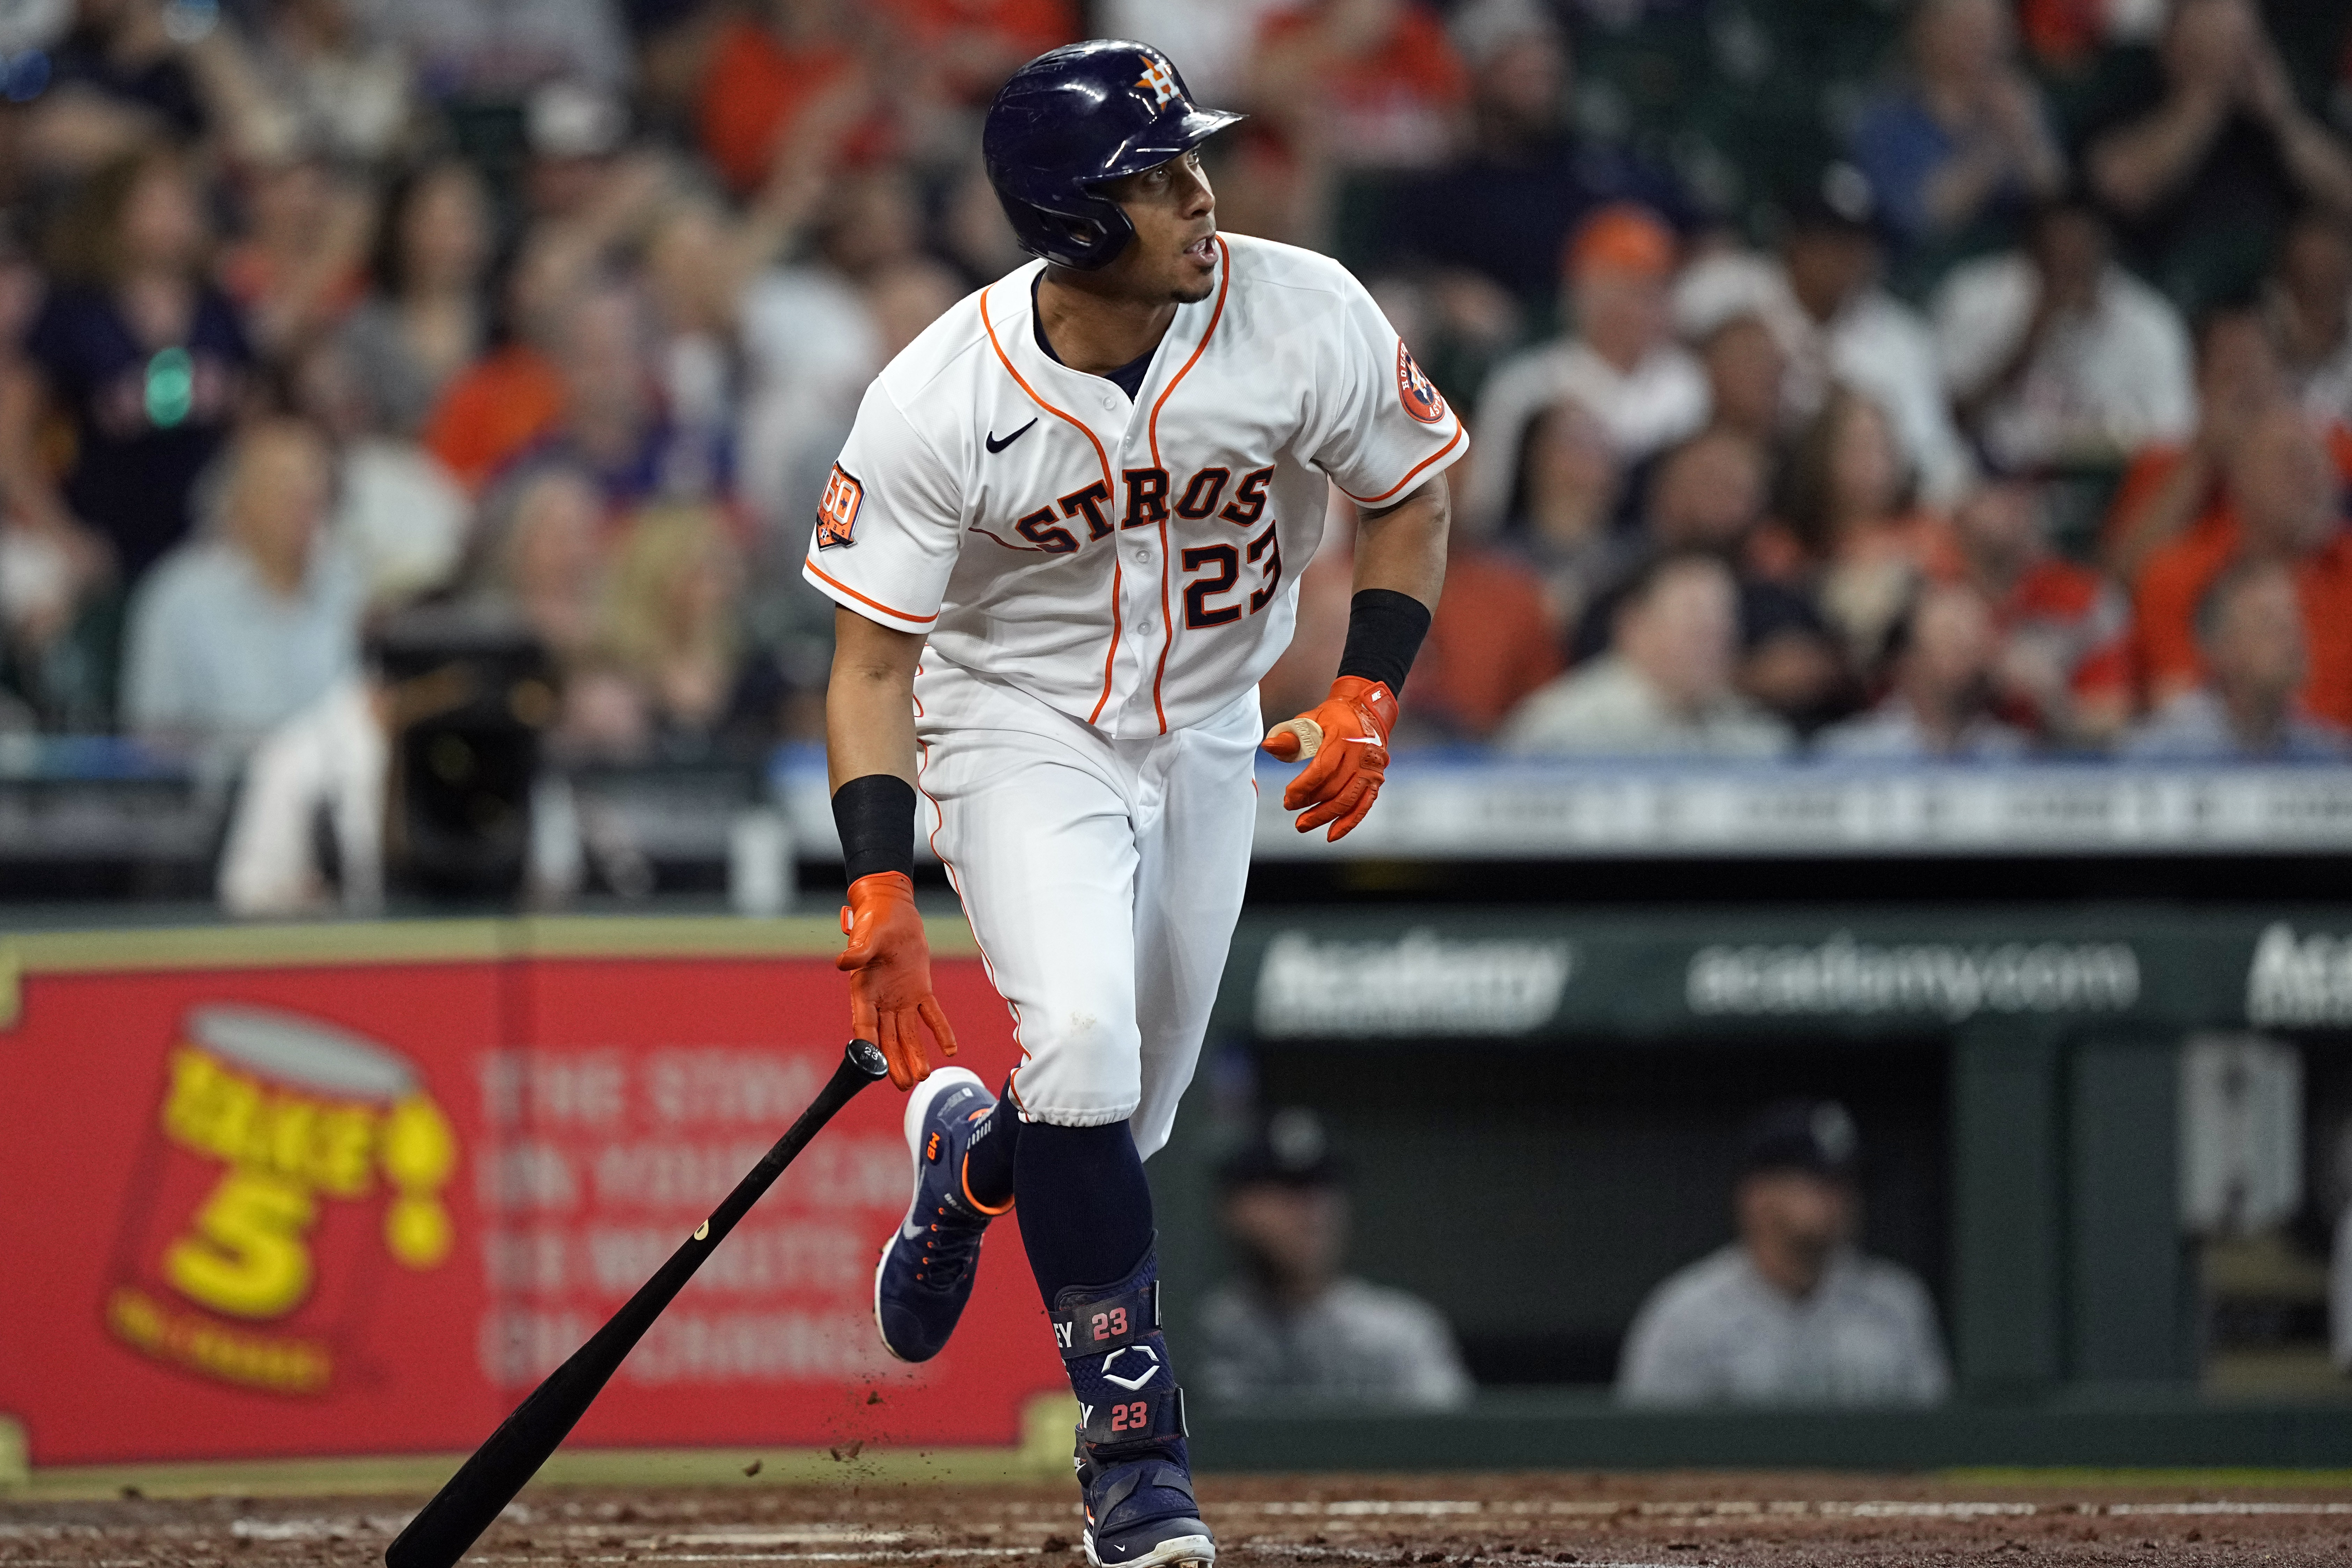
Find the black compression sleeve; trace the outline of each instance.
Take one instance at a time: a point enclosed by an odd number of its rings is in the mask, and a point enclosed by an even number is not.
[[[1352,596],[1347,640],[1338,671],[1340,678],[1352,676],[1386,684],[1391,693],[1398,695],[1432,622],[1431,610],[1411,595],[1383,588],[1359,591]]]
[[[915,791],[906,781],[891,774],[866,774],[844,783],[832,795],[832,807],[843,847],[847,880],[854,882],[869,874],[895,871],[913,875]]]

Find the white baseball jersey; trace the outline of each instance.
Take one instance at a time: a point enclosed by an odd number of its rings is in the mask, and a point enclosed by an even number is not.
[[[804,568],[806,579],[838,603],[884,626],[925,634],[939,658],[1017,689],[1118,739],[1163,735],[1216,716],[1257,682],[1290,641],[1299,573],[1320,540],[1328,480],[1363,505],[1392,504],[1466,452],[1465,430],[1361,285],[1338,263],[1312,252],[1247,237],[1219,236],[1215,289],[1203,301],[1180,306],[1133,400],[1107,379],[1065,367],[1038,346],[1034,320],[1035,261],[960,302],[909,344],[869,386],[827,489]]]

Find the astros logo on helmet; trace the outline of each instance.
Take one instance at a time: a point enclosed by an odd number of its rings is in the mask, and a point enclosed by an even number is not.
[[[1088,270],[1111,265],[1135,232],[1124,211],[1105,191],[1111,183],[1181,156],[1244,117],[1231,112],[1202,110],[1192,103],[1180,70],[1160,51],[1132,39],[1095,39],[1050,50],[1013,73],[992,102],[982,133],[986,173],[1024,248],[1059,266]]]
[[[1178,85],[1165,64],[1150,56],[1143,56],[1144,71],[1135,85],[1155,94],[1154,109],[1164,109],[1178,94]]]

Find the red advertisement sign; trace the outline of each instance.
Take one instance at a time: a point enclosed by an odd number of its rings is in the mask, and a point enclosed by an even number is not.
[[[27,976],[17,1023],[0,1036],[0,1413],[23,1422],[36,1465],[467,1449],[645,1280],[803,1109],[839,1059],[845,1014],[843,981],[825,959],[528,959],[472,963],[381,963]],[[572,1439],[589,1446],[1013,1444],[1025,1401],[1060,1385],[1059,1366],[1014,1237],[992,1245],[959,1337],[935,1363],[907,1368],[882,1351],[870,1317],[873,1261],[907,1203],[903,1098],[884,1085],[852,1104],[747,1217],[632,1355]],[[1015,1057],[1007,1016],[976,960],[938,960],[934,975],[971,1067],[994,1084]]]

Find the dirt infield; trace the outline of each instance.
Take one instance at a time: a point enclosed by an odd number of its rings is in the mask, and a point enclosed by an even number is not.
[[[2079,1564],[2352,1563],[2352,1490],[2288,1486],[2059,1485],[1815,1475],[1664,1474],[1423,1477],[1204,1477],[1202,1499],[1230,1568],[1350,1568],[1364,1563],[1488,1568],[1672,1564],[1674,1568],[1970,1563]],[[535,1488],[483,1542],[472,1562],[504,1564],[874,1564],[877,1568],[991,1568],[999,1563],[1081,1566],[1072,1488],[1047,1484],[982,1488],[854,1478],[838,1485],[685,1489]],[[254,1568],[375,1563],[415,1499],[127,1500],[0,1505],[0,1568],[78,1568],[218,1564]]]

